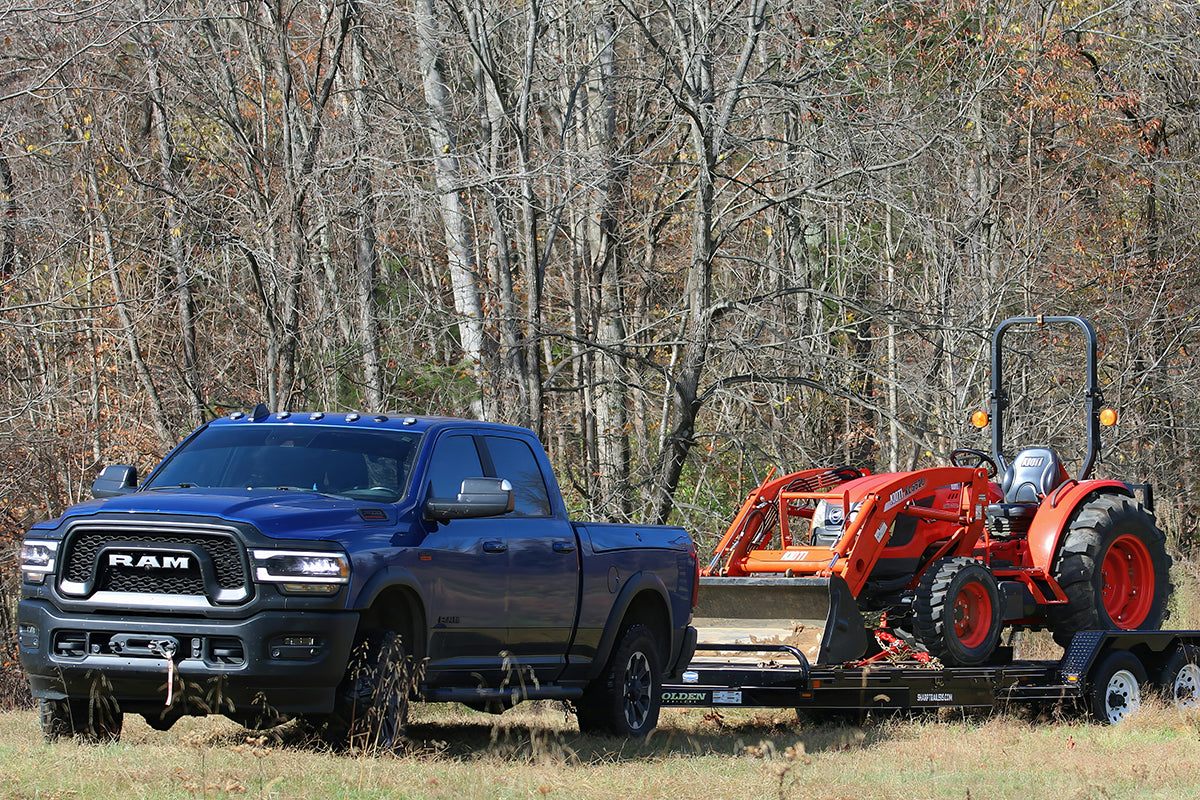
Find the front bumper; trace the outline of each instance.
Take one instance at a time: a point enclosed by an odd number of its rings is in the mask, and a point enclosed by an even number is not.
[[[62,613],[45,600],[27,599],[18,604],[18,640],[21,665],[29,675],[33,695],[40,699],[88,698],[100,691],[114,698],[123,710],[138,713],[162,712],[169,707],[171,714],[242,714],[252,710],[269,710],[283,714],[328,712],[332,709],[334,692],[346,669],[358,623],[358,613],[264,611],[244,620],[198,620],[167,617],[137,618]]]

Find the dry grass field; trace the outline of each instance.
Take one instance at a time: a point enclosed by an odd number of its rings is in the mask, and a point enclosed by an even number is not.
[[[640,798],[769,800],[775,798],[891,800],[927,798],[1051,798],[1058,800],[1200,797],[1200,718],[1151,702],[1139,716],[1116,728],[1070,719],[1032,719],[1017,713],[984,717],[869,720],[861,727],[835,724],[798,725],[793,711],[745,711],[715,716],[700,710],[664,712],[661,728],[642,744],[579,734],[570,718],[555,704],[527,704],[496,718],[449,706],[417,706],[410,730],[412,748],[402,755],[332,754],[292,740],[287,725],[259,740],[223,719],[183,720],[169,732],[157,732],[131,717],[119,745],[43,744],[34,712],[0,713],[0,798],[16,800],[104,800],[108,798],[430,798],[453,800],[504,798]]]

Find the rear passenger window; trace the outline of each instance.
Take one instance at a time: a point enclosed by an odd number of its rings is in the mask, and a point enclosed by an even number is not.
[[[514,487],[514,516],[548,516],[552,513],[549,496],[544,479],[540,471],[537,459],[527,443],[518,439],[490,435],[485,437],[488,451],[495,469],[495,477],[507,479]]]

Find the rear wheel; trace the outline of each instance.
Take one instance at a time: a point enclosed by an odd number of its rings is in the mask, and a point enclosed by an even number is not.
[[[629,738],[644,738],[657,724],[661,703],[662,669],[657,642],[649,627],[635,623],[624,630],[603,673],[590,687],[576,708],[580,730],[584,732],[607,732]]]
[[[1094,672],[1091,693],[1091,713],[1098,721],[1117,724],[1135,713],[1141,706],[1141,686],[1146,680],[1145,670],[1138,658],[1128,651],[1114,651],[1103,660]]]
[[[76,736],[88,741],[99,743],[115,742],[119,739],[123,723],[123,714],[114,701],[102,699],[75,698],[56,700],[41,699],[39,703],[39,716],[44,739],[49,743],[64,738]]]
[[[1066,605],[1050,607],[1049,617],[1056,642],[1066,648],[1076,632],[1084,630],[1150,630],[1159,628],[1166,616],[1170,584],[1169,571],[1171,560],[1165,549],[1165,535],[1156,527],[1153,517],[1131,498],[1104,494],[1085,503],[1075,517],[1065,535],[1054,575],[1067,597]]]
[[[934,563],[922,577],[913,606],[914,625],[917,638],[930,654],[949,665],[970,666],[982,664],[991,658],[999,642],[1002,624],[997,583],[991,572],[980,562],[970,557],[952,557]]]
[[[1182,710],[1200,708],[1200,666],[1196,652],[1192,647],[1180,645],[1164,665],[1160,680],[1160,687],[1166,698],[1172,702],[1175,707]]]

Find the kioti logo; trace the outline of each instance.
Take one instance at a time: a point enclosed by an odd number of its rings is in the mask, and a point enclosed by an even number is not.
[[[108,566],[147,569],[186,569],[190,567],[191,563],[190,557],[186,555],[170,555],[110,553],[108,557]]]

